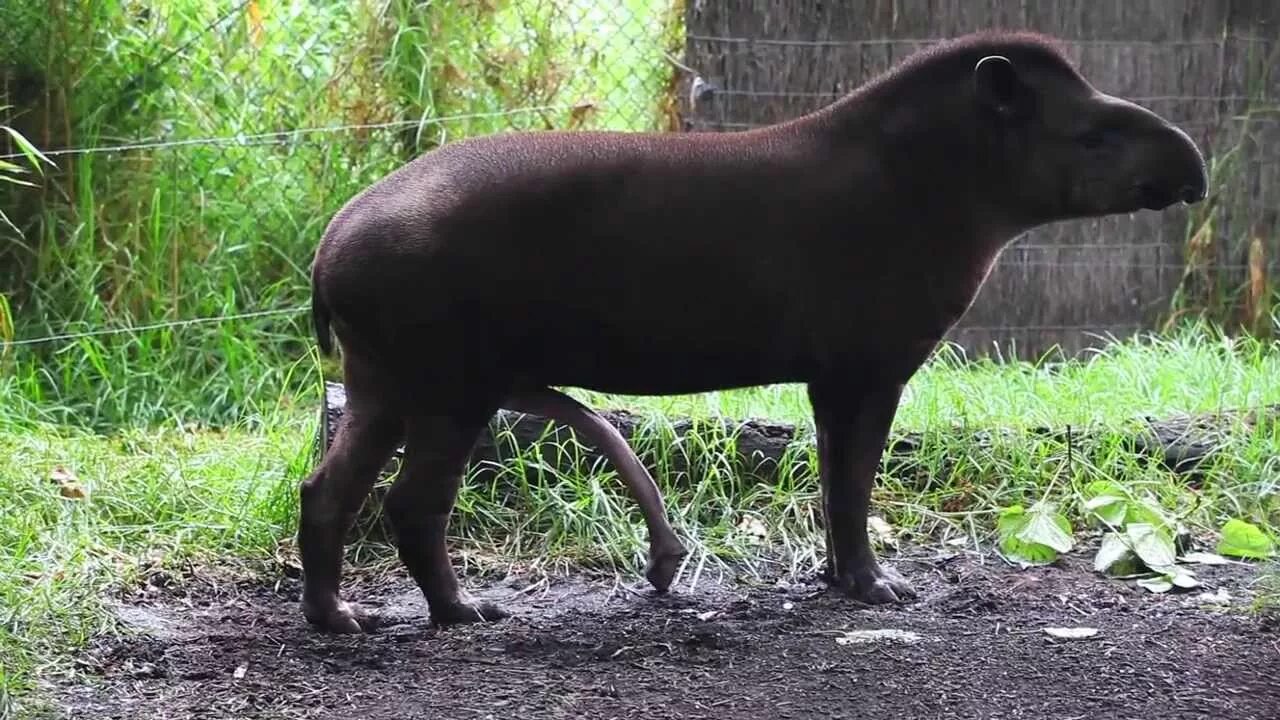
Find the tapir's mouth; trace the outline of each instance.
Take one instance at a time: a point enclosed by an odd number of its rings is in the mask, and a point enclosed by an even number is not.
[[[1178,203],[1191,204],[1198,202],[1204,198],[1203,189],[1190,185],[1186,185],[1176,189],[1172,189],[1149,183],[1139,183],[1134,186],[1134,191],[1137,203],[1143,208],[1156,211],[1163,210]]]
[[[1154,210],[1162,210],[1176,203],[1180,200],[1174,193],[1163,190],[1154,185],[1146,183],[1139,183],[1135,189],[1138,204],[1145,209]]]

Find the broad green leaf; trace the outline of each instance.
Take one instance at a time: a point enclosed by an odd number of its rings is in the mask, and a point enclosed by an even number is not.
[[[1020,539],[1019,535],[1029,523],[1029,517],[1024,508],[1018,504],[1003,509],[997,521],[1000,549],[1007,557],[1023,566],[1043,565],[1051,563],[1057,559],[1057,552],[1051,548],[1037,543],[1029,543]]]
[[[1053,511],[1051,506],[1037,506],[1028,511],[1026,524],[1017,534],[1019,539],[1028,543],[1036,543],[1047,546],[1061,553],[1070,551],[1074,546],[1074,541],[1071,535],[1071,527],[1069,521],[1062,515]]]
[[[1132,553],[1125,537],[1115,532],[1108,532],[1103,537],[1101,545],[1094,560],[1093,567],[1096,572],[1105,573],[1114,569],[1114,574],[1131,574],[1134,570],[1134,562],[1137,558]]]
[[[1102,495],[1089,499],[1084,504],[1085,510],[1109,526],[1118,527],[1123,523],[1126,516],[1127,504],[1125,498],[1112,495]]]
[[[1173,539],[1167,532],[1148,523],[1129,523],[1125,529],[1127,540],[1134,553],[1139,557],[1146,566],[1158,572],[1166,572],[1175,565],[1176,557]]]
[[[1138,585],[1154,593],[1165,593],[1173,589],[1173,583],[1166,575],[1161,575],[1156,577],[1136,581]]]
[[[1097,519],[1111,526],[1119,526],[1123,522],[1128,502],[1126,490],[1117,483],[1105,480],[1097,480],[1086,485],[1083,491],[1084,499],[1083,507],[1087,519]]]
[[[1001,539],[1000,546],[1005,555],[1024,566],[1049,565],[1058,559],[1058,553],[1053,548],[1036,543],[1027,543],[1014,536],[1009,536]]]
[[[1145,498],[1137,501],[1128,503],[1125,520],[1127,524],[1143,523],[1166,529],[1171,528],[1172,522],[1158,502],[1150,498]]]
[[[1222,536],[1216,549],[1219,554],[1239,557],[1259,559],[1267,558],[1276,553],[1275,542],[1256,526],[1234,517],[1224,525],[1221,532]]]
[[[1174,588],[1189,589],[1199,587],[1201,584],[1192,571],[1184,567],[1174,566],[1166,572],[1161,572],[1158,576],[1139,580],[1138,584],[1152,592],[1159,593],[1168,592]]]
[[[1175,566],[1174,570],[1169,577],[1174,586],[1185,589],[1189,589],[1199,587],[1201,583],[1188,568]]]
[[[998,518],[997,525],[1001,549],[1006,556],[1024,566],[1050,564],[1058,558],[1059,548],[1064,547],[1069,550],[1073,544],[1070,534],[1070,526],[1065,518],[1039,506],[1033,507],[1029,512],[1017,504],[1004,509]]]
[[[1082,492],[1086,498],[1090,498],[1104,495],[1108,495],[1122,497],[1127,496],[1124,488],[1118,483],[1108,480],[1096,480],[1087,484]]]
[[[1203,552],[1190,552],[1178,558],[1180,562],[1196,564],[1215,565],[1231,564],[1231,561],[1218,554]]]
[[[1002,534],[1012,534],[1025,523],[1025,509],[1020,505],[1016,504],[1003,508],[1000,512],[997,518],[997,530]]]

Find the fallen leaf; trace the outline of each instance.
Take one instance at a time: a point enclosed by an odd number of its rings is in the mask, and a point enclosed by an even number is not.
[[[61,496],[71,499],[84,499],[87,495],[83,487],[77,483],[67,483],[59,486],[59,492]]]
[[[59,494],[63,497],[71,499],[84,499],[87,494],[75,473],[66,467],[60,465],[54,467],[50,472],[50,481],[58,485],[59,489]]]
[[[1083,639],[1092,637],[1098,634],[1098,629],[1090,627],[1046,627],[1043,631],[1053,637],[1064,639]]]

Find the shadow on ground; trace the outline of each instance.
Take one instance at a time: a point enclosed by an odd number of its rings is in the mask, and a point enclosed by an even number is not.
[[[1091,574],[1086,555],[1074,555],[1051,567],[1019,571],[991,558],[921,556],[893,561],[921,593],[917,602],[899,607],[862,607],[825,591],[822,585],[720,581],[678,586],[665,597],[579,576],[525,584],[518,579],[470,587],[479,595],[502,601],[514,617],[493,625],[433,629],[416,588],[401,578],[353,587],[347,592],[388,617],[377,635],[337,638],[306,627],[298,608],[298,581],[286,578],[221,585],[195,580],[132,596],[116,609],[131,631],[123,637],[100,637],[77,661],[81,672],[43,688],[61,718],[640,718],[1037,718],[1274,718],[1280,703],[1280,633],[1263,618],[1248,612],[1252,568],[1236,565],[1197,568],[1206,586],[1189,593],[1160,595]],[[1095,628],[1092,637],[1064,640],[1044,632],[1052,627]]]

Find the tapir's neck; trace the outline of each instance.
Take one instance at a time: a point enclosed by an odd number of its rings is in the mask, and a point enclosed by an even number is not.
[[[902,217],[916,217],[924,229],[949,228],[950,241],[974,243],[969,249],[980,255],[994,254],[1031,226],[1007,212],[1008,193],[1001,190],[1005,180],[991,154],[980,148],[980,136],[969,98],[955,94],[931,93],[900,85],[874,86],[847,96],[824,108],[777,127],[779,134],[819,145],[827,162],[869,166],[876,183],[888,183],[893,189],[887,193],[878,187],[875,197],[890,197],[917,210],[898,214]],[[860,186],[850,186],[850,193],[860,193]],[[835,173],[849,168],[832,167]]]

